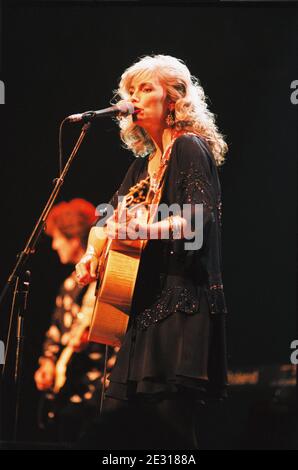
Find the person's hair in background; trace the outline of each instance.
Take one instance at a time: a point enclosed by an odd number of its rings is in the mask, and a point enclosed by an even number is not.
[[[82,247],[86,248],[89,232],[91,227],[97,218],[96,215],[96,209],[93,204],[81,198],[76,198],[67,202],[63,201],[52,207],[46,222],[46,235],[53,236],[55,230],[59,230],[66,239],[79,238],[81,242]]]
[[[134,78],[140,78],[149,79],[150,75],[155,74],[167,91],[168,100],[174,103],[175,107],[168,120],[168,125],[174,129],[192,132],[202,137],[209,145],[213,153],[217,166],[221,165],[224,161],[224,158],[228,148],[223,136],[219,131],[215,122],[215,116],[208,108],[204,91],[197,78],[191,75],[189,70],[182,60],[176,58],[168,55],[154,55],[143,57],[127,69],[122,75],[116,95],[125,100],[129,100],[130,96],[129,90],[131,83]],[[154,150],[154,144],[145,130],[135,124],[131,116],[119,118],[119,124],[121,131],[121,138],[127,147],[137,156],[144,156]]]

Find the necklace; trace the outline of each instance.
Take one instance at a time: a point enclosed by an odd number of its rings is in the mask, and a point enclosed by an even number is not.
[[[151,180],[155,180],[158,173],[160,169],[160,167],[162,163],[162,157],[159,162],[155,161],[156,165],[154,163],[155,171],[149,171],[149,165],[152,160],[157,156],[157,151],[156,151],[148,157],[148,173],[149,175]]]

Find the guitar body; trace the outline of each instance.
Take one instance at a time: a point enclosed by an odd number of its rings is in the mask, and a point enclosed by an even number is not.
[[[129,319],[130,310],[144,242],[141,240],[112,240],[102,270],[100,278],[100,285],[94,308],[92,320],[89,335],[89,341],[101,343],[113,346],[121,346],[123,338],[126,332]]]

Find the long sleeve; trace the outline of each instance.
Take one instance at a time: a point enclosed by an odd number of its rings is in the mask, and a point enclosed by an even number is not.
[[[177,256],[167,255],[172,264],[177,259],[177,269],[193,269],[198,283],[207,285],[207,293],[211,313],[227,313],[223,291],[221,256],[221,190],[215,160],[205,141],[196,135],[186,134],[178,137],[173,147],[165,197],[169,204],[177,203],[181,209],[184,204],[189,204],[191,209],[191,221],[193,227],[197,214],[196,204],[200,204],[203,209],[203,219],[196,219],[202,224],[197,226],[195,232],[200,231],[199,250],[196,243],[192,246],[193,240],[169,240],[167,252]],[[186,248],[186,242],[190,245]]]
[[[183,135],[177,142],[177,161],[179,172],[177,182],[177,197],[179,205],[188,204],[191,209],[191,221],[193,226],[195,222],[195,217],[198,209],[196,205],[203,205],[203,226],[205,231],[210,223],[215,223],[215,213],[217,206],[218,195],[219,187],[214,184],[212,172],[212,156],[204,143],[199,137],[191,135]]]

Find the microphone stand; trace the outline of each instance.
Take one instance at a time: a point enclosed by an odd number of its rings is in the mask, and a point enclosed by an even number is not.
[[[22,283],[20,290],[19,287],[19,278],[17,278],[16,289],[14,293],[17,297],[17,303],[16,303],[18,312],[17,327],[17,334],[16,355],[15,364],[14,381],[16,389],[15,417],[14,426],[14,441],[18,440],[17,439],[17,435],[19,415],[20,403],[21,390],[22,372],[23,361],[24,339],[24,317],[27,309],[29,289],[30,285],[30,278],[31,274],[30,271],[26,271]]]
[[[65,178],[76,155],[91,125],[90,119],[82,127],[79,137],[59,177],[54,179],[54,187],[44,208],[29,237],[23,250],[17,256],[17,261],[0,295],[0,306],[9,290],[14,285],[14,293],[11,307],[9,325],[6,343],[4,363],[2,371],[2,380],[6,371],[7,356],[12,333],[13,318],[15,317],[15,310],[18,303],[17,298],[19,293],[23,293],[27,302],[28,291],[24,295],[24,285],[23,290],[19,291],[20,278],[23,279],[23,283],[26,282],[23,273],[24,268],[31,255],[35,253],[35,248],[45,227],[48,215],[57,197],[64,182]],[[15,377],[15,383],[18,389],[19,384],[19,376],[22,360],[21,358],[24,340],[23,329],[24,331],[23,318],[24,309],[20,308],[19,313],[16,356]],[[16,436],[19,404],[19,393],[17,389],[17,394],[15,414],[16,418],[14,432],[14,436]]]

